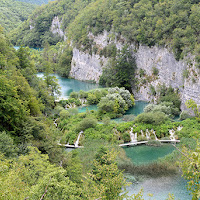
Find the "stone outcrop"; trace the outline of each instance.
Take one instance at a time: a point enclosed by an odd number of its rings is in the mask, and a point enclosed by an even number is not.
[[[100,75],[101,77],[103,67],[106,65],[107,61],[108,60],[103,57],[101,57],[98,55],[92,54],[94,55],[90,55],[81,51],[76,48],[74,48],[73,51],[73,55],[71,67],[70,76],[73,78],[80,80],[86,81],[90,81],[98,83],[99,81]]]
[[[200,82],[198,76],[199,73],[197,68],[195,67],[195,63],[193,60],[192,56],[181,61],[177,61],[172,53],[168,49],[164,48],[160,48],[155,46],[151,48],[141,45],[136,53],[136,57],[137,69],[138,73],[137,77],[139,81],[138,87],[134,91],[135,97],[142,100],[153,101],[157,99],[152,94],[151,88],[154,87],[155,91],[159,91],[161,85],[165,84],[167,87],[172,86],[173,88],[178,90],[182,101],[182,109],[184,109],[185,102],[189,99],[193,99],[200,105]],[[141,69],[144,70],[144,75],[140,77],[139,72]],[[153,73],[155,67],[159,74],[155,75]]]
[[[157,91],[159,91],[160,86],[164,84],[168,87],[171,86],[179,91],[180,96],[182,100],[182,107],[184,110],[184,105],[187,100],[191,99],[195,100],[200,105],[200,87],[199,70],[195,66],[194,60],[191,56],[180,61],[176,60],[172,52],[170,52],[167,48],[163,48],[155,46],[150,48],[141,44],[134,53],[136,58],[137,68],[137,75],[136,75],[138,79],[137,86],[133,91],[136,99],[150,101],[156,101],[156,96],[152,95],[152,87]],[[93,81],[98,83],[100,77],[102,73],[102,68],[106,66],[108,59],[95,54],[90,55],[79,50],[74,47],[73,53],[73,57],[70,75],[72,77],[79,80],[89,81]],[[95,36],[91,34],[88,35],[90,39],[93,39],[94,43],[101,49],[108,45],[110,41],[110,36],[108,32],[104,31],[102,35]],[[117,48],[121,49],[124,45],[118,41],[114,40]],[[140,74],[141,68],[145,73],[141,76]],[[135,49],[134,45],[131,45],[131,48]],[[155,68],[158,73],[154,74]]]
[[[55,35],[58,34],[59,36],[64,38],[65,41],[66,39],[66,37],[62,29],[61,28],[62,20],[60,23],[58,16],[55,16],[52,21],[52,24],[50,28],[51,32]]]

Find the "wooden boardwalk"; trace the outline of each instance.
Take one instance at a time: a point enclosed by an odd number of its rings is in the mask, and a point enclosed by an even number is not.
[[[136,145],[145,144],[149,142],[147,141],[142,141],[140,142],[133,142],[121,144],[119,146],[123,147],[126,146],[132,146]],[[179,140],[156,140],[159,141],[162,143],[177,143],[181,141]]]
[[[123,147],[124,146],[134,146],[135,145],[148,143],[148,141],[143,141],[139,142],[133,142],[121,144],[119,146]]]
[[[62,144],[58,143],[58,145],[63,147],[70,148],[83,148],[85,146],[78,146],[67,144]]]

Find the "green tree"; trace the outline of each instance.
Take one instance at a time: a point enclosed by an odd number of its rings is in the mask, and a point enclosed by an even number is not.
[[[109,150],[103,147],[101,148],[100,148],[95,157],[95,159],[93,162],[93,167],[92,172],[88,174],[89,176],[89,181],[88,179],[89,184],[92,184],[94,188],[91,188],[91,189],[88,194],[83,194],[86,195],[86,199],[93,199],[97,198],[106,199],[123,199],[124,197],[123,195],[119,196],[122,191],[122,187],[126,185],[126,183],[123,177],[123,173],[119,170],[115,161],[117,153],[113,151],[107,151]],[[95,187],[95,192],[93,191],[94,189]],[[93,192],[95,193],[90,193]]]
[[[59,56],[58,67],[56,70],[61,76],[68,77],[71,69],[72,53],[73,55],[72,48],[70,47],[65,48],[67,49],[62,50],[62,53],[60,57]]]
[[[199,107],[194,100],[190,99],[192,100],[187,100],[186,103],[187,108],[191,108],[193,111],[195,115],[197,120],[199,121],[200,119],[200,114]]]
[[[185,178],[189,181],[188,184],[188,188],[191,192],[192,196],[192,200],[198,200],[200,197],[200,181],[199,183],[200,177],[200,145],[198,142],[195,150],[192,150],[185,148],[182,149],[182,155],[181,162],[179,162],[181,169],[182,169],[184,178]]]
[[[134,81],[134,77],[136,66],[135,59],[132,55],[132,53],[128,46],[124,46],[120,53],[118,54],[117,54],[116,58],[111,59],[111,60],[108,67],[103,70],[103,73],[100,79],[100,84],[102,84],[108,86],[112,86],[124,87],[130,91],[131,91],[132,85],[132,84]]]
[[[26,108],[26,107],[18,94],[17,89],[13,81],[9,80],[5,75],[1,74],[0,77],[0,94],[1,98],[0,105],[0,121],[2,122],[0,126],[0,129],[3,130],[15,131],[19,130],[19,128],[26,119],[26,118],[29,113]]]

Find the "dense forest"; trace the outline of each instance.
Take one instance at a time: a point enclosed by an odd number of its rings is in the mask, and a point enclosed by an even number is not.
[[[28,13],[22,18],[20,11],[22,5],[28,5],[34,1],[20,0],[24,2],[2,0],[1,4],[4,12],[10,8],[11,13],[7,15],[24,22],[18,28],[5,35],[5,30],[10,31],[13,27],[10,22],[2,21],[0,28],[0,159],[0,199],[4,200],[39,199],[57,200],[61,199],[120,200],[125,199],[144,200],[142,191],[132,196],[128,196],[124,188],[129,184],[124,175],[129,173],[139,181],[139,177],[151,178],[181,174],[188,182],[188,188],[193,200],[200,199],[200,107],[192,100],[187,101],[186,105],[190,112],[181,110],[181,100],[178,91],[163,84],[157,97],[157,103],[146,106],[143,113],[136,116],[132,115],[124,115],[127,110],[135,105],[135,100],[131,90],[132,84],[135,80],[136,63],[135,58],[129,48],[129,44],[133,44],[137,47],[140,43],[150,46],[158,45],[167,47],[173,50],[177,60],[181,59],[189,53],[194,54],[199,62],[199,19],[200,5],[198,1],[192,0],[155,0],[151,1],[145,0],[58,0],[39,7],[28,17],[32,10],[24,9]],[[104,69],[100,82],[107,87],[87,91],[72,92],[67,100],[56,101],[56,95],[60,95],[60,89],[56,77],[50,74],[58,72],[61,76],[68,77],[70,72],[74,46],[91,54],[95,53],[110,58],[109,62],[110,68]],[[181,140],[175,147],[176,151],[161,159],[148,165],[138,166],[127,158],[124,149],[118,145],[131,142],[131,133],[137,133],[137,142],[146,141],[149,146],[162,146],[161,140]],[[89,36],[101,34],[105,31],[109,32],[110,41],[108,46],[102,49],[97,46]],[[51,31],[52,20],[57,16],[61,24],[61,28],[67,37],[64,42],[64,36]],[[84,147],[68,152],[63,147],[67,145],[74,145],[79,137],[78,145]],[[95,105],[97,109],[80,113],[77,107]],[[113,42],[115,39],[127,44],[119,52]],[[36,72],[44,72],[44,79],[37,77]],[[45,47],[40,51],[28,48],[30,47]],[[112,119],[121,118],[123,122],[118,124]],[[22,45],[18,50],[13,49],[13,44]],[[38,0],[33,3],[41,4],[47,2]],[[155,67],[153,73],[156,77],[158,73]],[[167,199],[174,200],[173,193]],[[179,121],[174,120],[175,116],[180,116]],[[140,70],[140,76],[144,75],[144,71]],[[16,12],[12,6],[20,9]],[[169,132],[173,130],[173,136]]]
[[[125,120],[128,122],[117,124],[109,119],[122,116],[125,111],[134,104],[134,98],[126,88],[105,88],[87,92],[71,93],[70,98],[55,104],[54,99],[54,94],[59,92],[59,88],[54,77],[50,76],[50,66],[46,64],[44,70],[45,74],[44,81],[36,76],[36,64],[32,57],[30,49],[22,47],[16,51],[5,36],[1,27],[0,36],[0,95],[0,117],[1,121],[0,130],[0,164],[1,168],[0,179],[0,199],[37,199],[41,198],[52,199],[125,199],[143,200],[142,192],[129,198],[125,192],[122,196],[122,187],[127,184],[121,170],[128,173],[150,177],[154,177],[178,173],[181,166],[183,174],[189,181],[188,186],[195,200],[199,198],[199,145],[198,141],[200,128],[199,123],[200,114],[194,101],[188,101],[188,107],[194,110],[196,118],[192,118],[187,114],[182,114],[182,118],[187,120],[180,122],[172,122],[173,116],[180,112],[180,102],[178,94],[171,88],[163,88],[158,105],[148,105],[143,114]],[[170,128],[176,129],[179,125],[183,127],[181,131],[176,131],[176,137],[182,141],[178,148],[182,151],[183,155],[187,155],[190,159],[184,156],[177,151],[159,162],[142,167],[133,164],[126,157],[123,149],[118,147],[118,144],[130,141],[129,132],[130,128],[134,127],[133,132],[149,129],[155,129],[158,138],[168,138]],[[83,131],[80,142],[85,148],[67,153],[61,148],[62,144],[73,144],[81,130]],[[76,107],[84,103],[88,105],[98,104],[98,110],[79,114]],[[158,141],[154,141],[152,135],[148,145],[160,145]],[[147,140],[145,136],[139,135],[138,141]],[[58,127],[54,125],[55,119]],[[175,165],[176,160],[180,162]]]
[[[101,34],[105,30],[109,32],[111,41],[116,37],[120,39],[122,35],[126,41],[126,43],[143,44],[150,46],[156,45],[167,46],[172,49],[177,59],[181,59],[189,53],[195,54],[198,62],[199,60],[199,46],[198,27],[200,7],[197,0],[193,0],[188,1],[184,0],[171,0],[157,1],[139,0],[121,1],[117,0],[111,1],[107,0],[85,1],[78,0],[74,1],[68,0],[60,0],[39,9],[32,14],[27,22],[26,22],[13,33],[12,40],[15,44],[20,44],[22,43],[29,46],[43,46],[45,41],[46,41],[54,45],[58,40],[57,36],[52,42],[52,34],[50,30],[51,23],[54,16],[58,16],[62,26],[61,26],[67,37],[74,42],[74,45],[78,46],[83,45],[85,49],[90,49],[95,47],[95,44],[89,39],[88,34],[92,32],[95,35]],[[34,25],[34,29],[30,29],[30,24]]]
[[[0,3],[0,24],[4,29],[7,33],[8,32],[19,26],[23,21],[27,20],[28,17],[36,7],[37,6],[29,3],[20,2],[13,0],[1,0]]]
[[[54,94],[59,92],[58,87],[53,77],[49,76],[47,68],[44,81],[36,76],[36,68],[30,57],[29,50],[22,47],[17,51],[13,48],[3,32],[1,27],[0,34],[0,116],[1,123],[0,128],[0,165],[1,169],[0,176],[0,199],[39,199],[44,195],[46,199],[95,199],[102,196],[105,199],[114,199],[118,197],[122,187],[125,183],[122,172],[120,172],[115,162],[117,149],[113,147],[111,148],[103,147],[101,142],[92,142],[93,149],[85,149],[86,152],[82,151],[82,155],[86,153],[88,156],[79,156],[77,151],[66,154],[65,150],[58,146],[58,140],[63,134],[60,130],[56,128],[52,121],[56,113],[52,110],[55,106],[54,99]],[[88,162],[87,159],[91,160],[90,165],[84,166],[82,162]],[[48,193],[44,190],[48,186]],[[86,159],[81,161],[81,157]]]

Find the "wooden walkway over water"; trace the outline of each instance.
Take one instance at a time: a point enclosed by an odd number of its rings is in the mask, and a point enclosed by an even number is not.
[[[133,142],[121,144],[118,146],[123,147],[133,146],[140,145],[148,143],[148,141],[142,141],[138,142]],[[63,147],[70,148],[82,148],[85,146],[80,146],[73,144],[75,145],[66,144],[62,144],[58,143],[58,145]],[[181,141],[179,140],[156,140],[159,141],[162,143],[178,143]]]
[[[119,145],[120,147],[129,146],[133,146],[137,145],[144,144],[148,143],[148,141],[142,141],[140,142],[133,142],[121,144]],[[159,141],[162,143],[178,143],[181,141],[179,140],[156,140]]]
[[[62,144],[58,143],[58,145],[63,147],[70,148],[83,148],[85,146],[78,146],[67,144]]]

